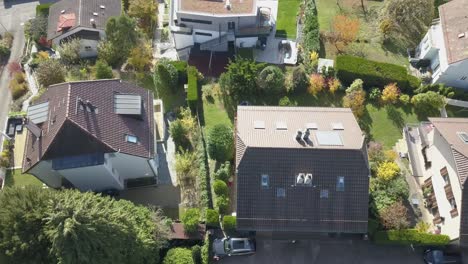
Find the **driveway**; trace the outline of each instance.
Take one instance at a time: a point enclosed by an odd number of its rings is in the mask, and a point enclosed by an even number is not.
[[[218,263],[228,264],[233,263],[254,264],[258,263],[281,264],[300,264],[304,263],[311,264],[373,264],[377,263],[382,264],[423,264],[421,254],[418,250],[414,251],[408,246],[378,246],[365,241],[339,240],[327,240],[323,241],[315,240],[299,240],[294,244],[288,241],[282,240],[257,240],[257,254],[249,256],[236,256],[223,259]]]

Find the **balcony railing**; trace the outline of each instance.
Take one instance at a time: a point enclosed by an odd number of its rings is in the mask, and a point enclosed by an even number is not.
[[[458,212],[457,208],[455,208],[451,210],[450,213],[452,218],[453,218],[458,216]]]
[[[447,199],[449,200],[453,198],[454,196],[452,189],[450,184],[447,184],[444,188],[446,195]]]
[[[439,214],[437,214],[434,216],[433,223],[434,225],[439,224],[443,222],[443,218],[441,218]]]

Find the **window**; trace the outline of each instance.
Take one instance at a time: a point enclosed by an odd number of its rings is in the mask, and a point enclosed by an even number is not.
[[[138,139],[137,137],[133,135],[128,135],[128,133],[125,137],[125,140],[128,142],[136,144],[138,143]]]
[[[230,21],[229,23],[228,21],[228,29],[231,30],[235,29],[235,22]]]
[[[451,208],[452,210],[457,208],[456,204],[455,199],[451,198],[453,199],[450,199]]]
[[[322,189],[320,192],[320,198],[328,198],[329,194],[328,189]]]
[[[449,185],[450,183],[449,175],[448,172],[447,167],[445,167],[441,169],[440,172],[440,173],[444,180],[445,184],[445,185]]]
[[[92,49],[91,46],[85,46],[85,50],[89,51],[90,50]]]
[[[342,176],[338,176],[337,178],[336,191],[343,192],[345,187],[344,177]]]
[[[262,174],[261,177],[261,186],[264,188],[268,188],[269,186],[269,176],[265,174]]]
[[[213,35],[211,33],[199,32],[195,32],[195,35],[206,36],[212,37],[211,36]]]
[[[212,24],[212,21],[203,20],[193,19],[185,18],[181,18],[181,21],[184,22],[188,22],[202,24]]]
[[[285,197],[286,193],[285,194],[285,189],[283,188],[277,188],[276,191],[276,196],[279,197]]]

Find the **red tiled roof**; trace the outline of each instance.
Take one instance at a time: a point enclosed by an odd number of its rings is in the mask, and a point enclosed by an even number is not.
[[[63,14],[59,16],[59,20],[57,24],[57,32],[60,32],[64,30],[64,29],[68,29],[74,26],[76,22],[76,18],[75,13],[70,13],[72,14]]]

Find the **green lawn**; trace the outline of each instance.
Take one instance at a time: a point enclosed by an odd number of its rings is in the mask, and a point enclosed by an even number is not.
[[[5,186],[9,187],[18,186],[23,186],[30,185],[43,186],[43,183],[40,181],[35,177],[33,175],[21,173],[21,169],[17,169],[13,170],[7,170],[6,174],[5,185]]]
[[[209,131],[212,127],[218,124],[221,124],[232,125],[232,123],[228,116],[227,112],[224,109],[221,102],[217,99],[219,98],[213,98],[215,99],[211,101],[203,99],[203,110],[205,126],[204,125],[205,131]]]
[[[297,31],[297,16],[299,8],[301,1],[299,0],[279,0],[278,7],[278,11],[276,25],[276,37],[291,39],[295,39]]]
[[[239,48],[237,54],[239,56],[245,59],[247,59],[252,60],[253,58],[253,48]]]

